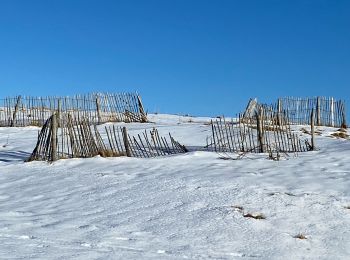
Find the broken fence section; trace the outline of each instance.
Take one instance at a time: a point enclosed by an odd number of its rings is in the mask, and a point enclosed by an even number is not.
[[[122,156],[147,158],[152,157],[183,153],[187,152],[186,147],[177,142],[169,133],[169,137],[162,137],[155,128],[149,132],[145,131],[135,136],[128,135],[126,127],[121,128],[113,126],[106,126],[103,131],[99,131],[96,125],[91,125],[87,119],[76,120],[68,113],[65,125],[58,127],[58,122],[57,115],[53,115],[46,121],[39,134],[37,144],[28,161],[38,160],[49,161],[55,161],[59,159],[70,158],[86,158],[98,155],[105,157],[115,157]],[[106,137],[102,138],[101,134]]]
[[[58,112],[60,122],[60,114],[69,113],[77,117],[83,117],[88,119],[91,124],[100,124],[108,122],[147,122],[147,117],[142,104],[140,96],[136,93],[119,93],[115,94],[103,93],[80,95],[72,97],[19,97],[0,99],[0,126],[7,127],[20,126],[43,126],[46,121],[52,114]]]
[[[332,97],[297,98],[293,97],[286,97],[284,98],[279,98],[275,104],[270,105],[257,103],[257,99],[250,99],[250,100],[244,113],[244,117],[251,117],[261,108],[267,111],[274,111],[278,113],[285,113],[288,119],[290,124],[306,125],[311,125],[311,114],[313,109],[315,114],[314,120],[314,124],[318,126],[329,126],[333,127],[346,128],[346,117],[345,102],[342,100],[337,100]]]
[[[292,132],[286,114],[274,112],[267,112],[263,109],[260,109],[254,116],[246,117],[239,115],[237,120],[227,121],[223,119],[212,121],[212,137],[209,139],[207,147],[213,149],[217,152],[251,152],[255,153],[274,152],[293,152],[291,153],[302,152],[312,150],[311,146],[307,140],[302,141],[297,134]]]
[[[291,123],[300,125],[305,124],[311,125],[311,121],[310,121],[312,110],[316,111],[314,121],[315,125],[322,126],[341,127],[346,128],[346,119],[345,102],[342,100],[337,100],[332,97],[325,97],[303,98],[299,98],[287,97],[278,99],[276,106],[278,112],[286,111],[288,117]]]

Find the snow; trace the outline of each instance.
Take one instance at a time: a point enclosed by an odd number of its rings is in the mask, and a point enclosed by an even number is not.
[[[350,253],[350,141],[328,137],[338,129],[326,127],[318,127],[322,134],[316,138],[317,151],[282,156],[280,161],[267,160],[267,154],[246,154],[242,159],[234,160],[238,155],[231,154],[229,160],[220,159],[224,155],[205,151],[201,148],[206,144],[206,137],[211,134],[210,118],[199,118],[170,115],[150,115],[151,124],[127,123],[130,134],[157,127],[160,133],[165,135],[169,132],[181,143],[190,147],[191,153],[147,159],[126,157],[75,159],[60,160],[51,164],[44,162],[23,162],[34,149],[39,128],[34,127],[18,128],[0,128],[0,259],[214,259],[347,259]],[[254,219],[243,215],[263,215],[266,219]],[[304,137],[310,137],[298,130],[309,126],[292,127]],[[307,239],[298,239],[296,235],[304,235]]]

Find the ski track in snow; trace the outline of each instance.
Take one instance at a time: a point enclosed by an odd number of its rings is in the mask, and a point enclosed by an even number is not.
[[[329,133],[337,129],[322,127],[323,134],[316,139],[319,150],[288,157],[280,161],[267,160],[267,154],[249,154],[240,160],[221,160],[219,154],[202,151],[193,151],[187,154],[158,158],[147,159],[120,157],[59,160],[52,164],[41,162],[23,163],[35,146],[38,128],[0,128],[0,259],[311,259],[348,259],[350,252],[350,207],[350,140],[328,138]],[[127,125],[131,134],[156,126],[163,135],[170,131],[180,143],[194,147],[205,146],[206,138],[210,133],[209,118],[194,118],[165,115],[150,115],[155,123],[141,124],[133,123]],[[242,216],[247,213],[264,215],[266,219],[255,219]],[[298,239],[293,236],[304,234],[307,239]]]

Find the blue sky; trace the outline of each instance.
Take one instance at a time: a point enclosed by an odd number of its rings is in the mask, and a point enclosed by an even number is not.
[[[333,96],[344,99],[350,104],[350,1],[319,1],[283,1],[185,0],[104,1],[78,0],[32,1],[0,0],[0,97],[11,95],[69,95],[100,91],[118,92],[137,91],[142,95],[146,108],[151,112],[176,113],[199,115],[234,115],[242,110],[250,97],[257,97],[262,101],[271,102],[280,96]]]

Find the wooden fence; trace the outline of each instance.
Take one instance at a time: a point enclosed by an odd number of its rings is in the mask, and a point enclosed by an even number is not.
[[[107,122],[146,122],[147,118],[139,95],[135,93],[119,93],[117,94],[99,93],[97,94],[78,95],[73,97],[23,97],[19,96],[13,98],[9,97],[4,99],[0,99],[0,126],[43,126],[46,121],[52,114],[58,112],[60,122],[60,114],[66,113],[70,113],[76,116],[87,118],[93,124],[99,124]]]
[[[273,105],[259,104],[256,99],[251,99],[249,102],[244,115],[246,116],[250,116],[256,112],[258,108],[262,107],[266,110],[275,111],[281,113],[285,112],[291,124],[297,124],[301,125],[306,124],[311,125],[311,113],[313,109],[315,111],[314,124],[320,126],[326,126],[346,128],[346,119],[345,102],[342,100],[337,100],[332,97],[297,98],[291,97],[286,97],[284,98],[279,98],[277,102]]]
[[[313,148],[307,140],[302,141],[297,134],[292,132],[290,127],[288,118],[286,113],[270,112],[260,108],[254,116],[247,117],[243,115],[239,115],[237,120],[227,121],[223,119],[212,121],[212,137],[209,139],[207,147],[213,149],[217,152],[252,152],[256,153],[273,152],[302,152],[312,150]]]
[[[100,155],[104,157],[116,157],[120,156],[137,157],[141,157],[146,158],[187,152],[187,148],[174,140],[169,132],[169,138],[161,137],[155,128],[149,132],[145,131],[137,136],[130,136],[125,127],[121,128],[115,127],[114,125],[105,127],[103,132],[99,131],[96,125],[91,125],[87,118],[81,119],[75,119],[69,114],[60,115],[68,118],[64,120],[65,124],[58,128],[58,115],[54,113],[44,124],[39,134],[37,144],[28,161],[38,160],[49,161],[55,161],[59,159],[70,158],[85,158]],[[101,133],[106,137],[103,140]]]

